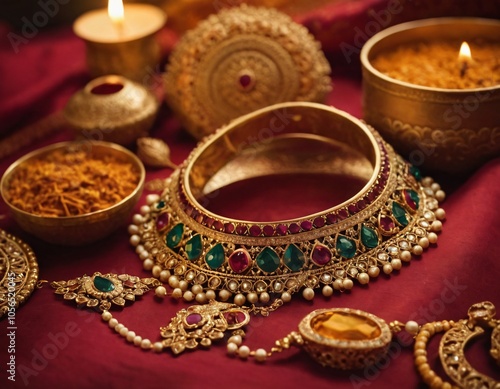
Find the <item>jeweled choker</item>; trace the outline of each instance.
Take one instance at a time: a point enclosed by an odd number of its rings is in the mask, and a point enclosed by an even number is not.
[[[265,108],[237,119],[200,143],[187,159],[166,181],[162,196],[150,195],[129,229],[132,244],[143,261],[144,268],[152,271],[154,276],[168,282],[176,295],[202,303],[214,298],[223,301],[232,299],[236,305],[253,304],[255,310],[265,313],[291,300],[291,295],[301,290],[305,299],[312,299],[318,287],[326,297],[335,291],[352,289],[355,281],[365,284],[382,272],[389,274],[436,242],[445,214],[438,204],[445,196],[439,185],[430,178],[420,178],[420,172],[405,161],[371,127],[346,113],[325,105],[310,103],[284,103]],[[333,180],[342,175],[361,182],[355,194],[324,210],[296,218],[266,222],[234,219],[213,212],[203,206],[206,199],[228,185],[262,176],[306,173],[327,175]]]

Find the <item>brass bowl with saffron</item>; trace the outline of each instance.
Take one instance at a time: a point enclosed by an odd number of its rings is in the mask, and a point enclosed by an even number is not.
[[[378,70],[374,64],[378,57],[405,47],[420,45],[420,51],[437,42],[471,42],[472,62],[460,63],[459,48],[450,60],[438,67],[429,67],[424,71],[417,70],[422,63],[414,57],[404,59],[401,55],[393,57],[395,62],[404,60],[408,63],[407,72],[417,72],[420,78],[432,78],[440,68],[451,67],[457,72],[443,80],[443,85],[455,77],[461,83],[481,61],[474,59],[474,48],[494,47],[496,51],[500,46],[500,21],[480,18],[435,18],[404,23],[384,30],[372,37],[362,48],[361,57],[363,80],[363,119],[374,127],[405,157],[414,165],[451,174],[468,173],[500,154],[500,84],[498,77],[500,66],[498,58],[492,57],[495,62],[491,72],[482,72],[483,78],[495,81],[482,85],[482,80],[474,87],[436,87],[405,81],[404,77],[398,79]]]
[[[0,183],[0,192],[14,219],[23,230],[49,243],[70,246],[78,246],[88,244],[104,238],[125,224],[142,193],[145,179],[145,169],[138,157],[124,147],[113,143],[98,141],[73,141],[53,144],[26,154],[11,165],[4,173]]]

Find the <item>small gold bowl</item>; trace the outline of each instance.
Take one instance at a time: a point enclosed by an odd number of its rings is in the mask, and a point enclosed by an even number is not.
[[[476,18],[438,18],[409,22],[394,26],[380,32],[371,38],[362,48],[361,57],[363,80],[363,112],[364,120],[375,128],[405,157],[414,165],[453,174],[469,173],[500,153],[500,112],[499,108],[500,94],[500,85],[470,89],[449,89],[417,85],[390,77],[379,71],[373,66],[372,61],[381,53],[392,50],[399,46],[425,42],[458,40],[471,42],[481,40],[498,43],[500,34],[500,22],[496,20]]]
[[[121,146],[111,143],[99,141],[86,141],[82,142],[63,142],[47,146],[27,154],[12,164],[4,173],[0,183],[0,192],[3,199],[11,211],[13,217],[22,229],[47,242],[67,246],[77,246],[87,244],[106,237],[124,224],[141,196],[145,179],[145,169],[142,163],[133,153]],[[119,162],[130,164],[137,177],[137,181],[133,191],[114,204],[106,208],[74,216],[43,216],[27,212],[12,204],[12,199],[8,189],[14,176],[21,168],[38,159],[42,159],[54,152],[63,151],[84,151],[96,158],[110,157]]]

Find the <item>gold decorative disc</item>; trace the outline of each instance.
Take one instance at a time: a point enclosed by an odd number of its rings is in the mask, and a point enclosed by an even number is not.
[[[222,10],[219,14],[211,16],[185,35],[172,53],[165,78],[166,98],[172,108],[179,116],[187,130],[197,138],[201,138],[234,118],[275,103],[291,101],[310,101],[321,102],[330,90],[330,67],[321,50],[320,45],[304,27],[292,21],[290,17],[274,9],[258,8],[243,5],[236,8]]]
[[[8,317],[15,316],[15,310],[28,299],[35,287],[38,280],[39,270],[35,255],[29,246],[19,239],[0,229],[0,318],[5,315]]]

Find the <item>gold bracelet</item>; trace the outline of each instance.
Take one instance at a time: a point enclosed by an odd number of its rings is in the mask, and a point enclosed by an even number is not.
[[[232,297],[235,304],[241,306],[246,303],[264,305],[261,313],[265,314],[291,299],[292,294],[302,289],[304,298],[311,300],[320,286],[324,295],[329,296],[336,290],[350,290],[356,280],[365,285],[382,271],[388,275],[435,242],[446,214],[437,203],[446,197],[439,185],[428,178],[421,179],[420,173],[406,162],[371,128],[359,120],[343,112],[322,104],[305,103],[281,103],[236,119],[200,144],[166,182],[166,187],[161,196],[149,195],[141,214],[134,215],[130,241],[143,261],[144,268],[152,271],[154,276],[168,282],[176,294],[202,303],[215,298],[226,301]],[[298,218],[265,222],[232,219],[212,212],[201,205],[205,196],[237,181],[265,175],[306,173],[337,174],[353,177],[361,182],[355,195],[327,209]],[[262,141],[250,141],[264,132],[273,134]],[[185,290],[188,283],[192,290]]]

